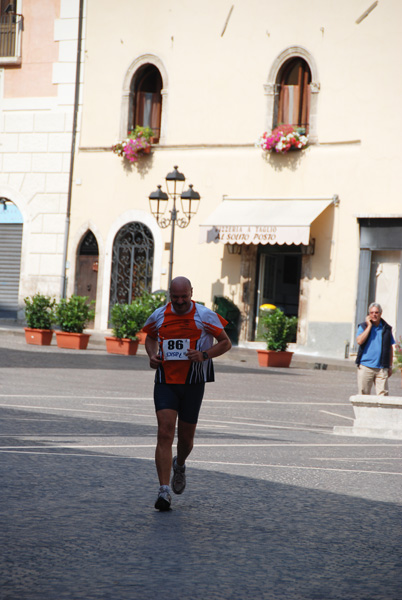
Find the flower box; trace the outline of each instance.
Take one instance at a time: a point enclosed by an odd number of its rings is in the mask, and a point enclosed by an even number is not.
[[[126,159],[131,163],[137,162],[141,154],[149,154],[151,151],[151,146],[153,139],[153,131],[148,127],[143,127],[137,126],[134,131],[129,133],[128,137],[124,140],[118,142],[112,146],[112,151],[116,154]]]
[[[257,147],[258,147],[267,152],[274,152],[282,154],[285,154],[290,151],[295,150],[303,150],[308,144],[308,137],[302,133],[301,129],[290,125],[281,125],[277,127],[269,134],[266,131],[257,143]]]

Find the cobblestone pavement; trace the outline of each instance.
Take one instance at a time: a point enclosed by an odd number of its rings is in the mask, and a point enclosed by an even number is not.
[[[152,400],[152,374],[142,350],[136,357],[108,356],[101,346],[75,351],[27,346],[21,336],[0,335],[1,519],[0,600],[266,600],[402,600],[401,555],[402,441],[334,436],[333,426],[351,424],[353,415],[348,398],[357,390],[354,369],[262,369],[250,353],[216,361],[216,383],[208,385],[196,438],[196,445],[188,463],[186,492],[173,498],[173,510],[162,514],[153,509],[158,485],[153,460],[156,428]],[[400,379],[391,378],[391,395],[402,395]]]

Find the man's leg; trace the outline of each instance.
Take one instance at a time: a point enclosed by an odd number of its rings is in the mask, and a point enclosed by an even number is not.
[[[174,438],[177,415],[177,411],[170,409],[163,409],[157,411],[158,430],[157,443],[155,454],[155,461],[160,485],[169,485],[170,475],[172,463],[172,446]]]
[[[189,423],[179,418],[178,425],[177,455],[173,460],[173,473],[171,481],[171,488],[175,494],[182,494],[186,486],[186,477],[185,473],[186,469],[185,465],[185,461],[192,450],[194,443],[194,438],[196,427],[196,423]]]
[[[205,385],[204,383],[190,384],[181,387],[181,402],[179,411],[178,428],[177,459],[177,465],[183,466],[186,459],[193,449],[195,432],[204,393]]]
[[[177,455],[177,463],[179,466],[183,466],[187,458],[193,449],[195,432],[196,430],[196,424],[193,424],[182,421],[179,418],[178,425],[178,432]]]
[[[380,396],[385,395],[383,396],[388,396],[389,392],[388,387],[388,369],[380,369],[376,375],[375,380],[376,394]]]
[[[185,461],[193,449],[196,427],[204,393],[205,383],[194,384],[186,385],[181,388],[181,400],[179,412],[178,429],[177,455],[173,460],[173,474],[171,482],[172,491],[176,494],[182,494],[186,486]]]
[[[371,395],[371,389],[375,379],[376,374],[376,370],[370,368],[363,365],[359,365],[358,370],[358,394],[367,395]]]

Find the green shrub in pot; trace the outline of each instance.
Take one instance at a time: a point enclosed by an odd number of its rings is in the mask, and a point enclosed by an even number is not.
[[[73,295],[68,299],[61,299],[56,307],[56,311],[57,323],[63,332],[76,333],[82,333],[89,321],[93,320],[96,312],[91,308],[95,302],[93,301],[88,302],[89,298],[90,297]]]
[[[24,298],[25,306],[25,317],[28,327],[34,329],[38,329],[51,330],[56,320],[55,310],[56,302],[55,300],[48,296],[38,293],[33,296]]]
[[[112,335],[120,339],[126,339],[137,340],[137,335],[144,325],[148,317],[159,307],[165,304],[167,295],[163,292],[153,293],[145,292],[134,300],[129,304],[116,304],[112,307],[110,319],[112,327]]]
[[[287,317],[280,309],[276,308],[273,310],[269,310],[261,317],[263,328],[263,337],[267,345],[267,350],[280,351],[286,351],[287,345],[296,339],[297,327],[298,320],[296,316]]]
[[[110,321],[111,319],[112,331],[112,335],[117,338],[122,339],[129,339],[134,341],[137,340],[137,334],[142,327],[146,319],[144,321],[144,309],[136,304],[134,301],[130,304],[116,304],[112,307]]]

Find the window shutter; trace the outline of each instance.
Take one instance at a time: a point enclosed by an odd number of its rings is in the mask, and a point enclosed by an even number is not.
[[[152,98],[151,121],[151,128],[154,132],[154,142],[159,141],[160,136],[161,114],[161,94],[154,93]]]
[[[307,63],[303,60],[298,58],[290,60],[284,67],[280,79],[280,90],[277,108],[277,114],[278,116],[276,125],[287,124],[299,127],[304,127],[307,134],[309,126],[310,98],[311,90],[309,82],[310,78],[310,71]]]
[[[16,318],[18,309],[18,297],[20,278],[21,248],[23,224],[7,223],[9,224],[0,224],[0,318]]]

